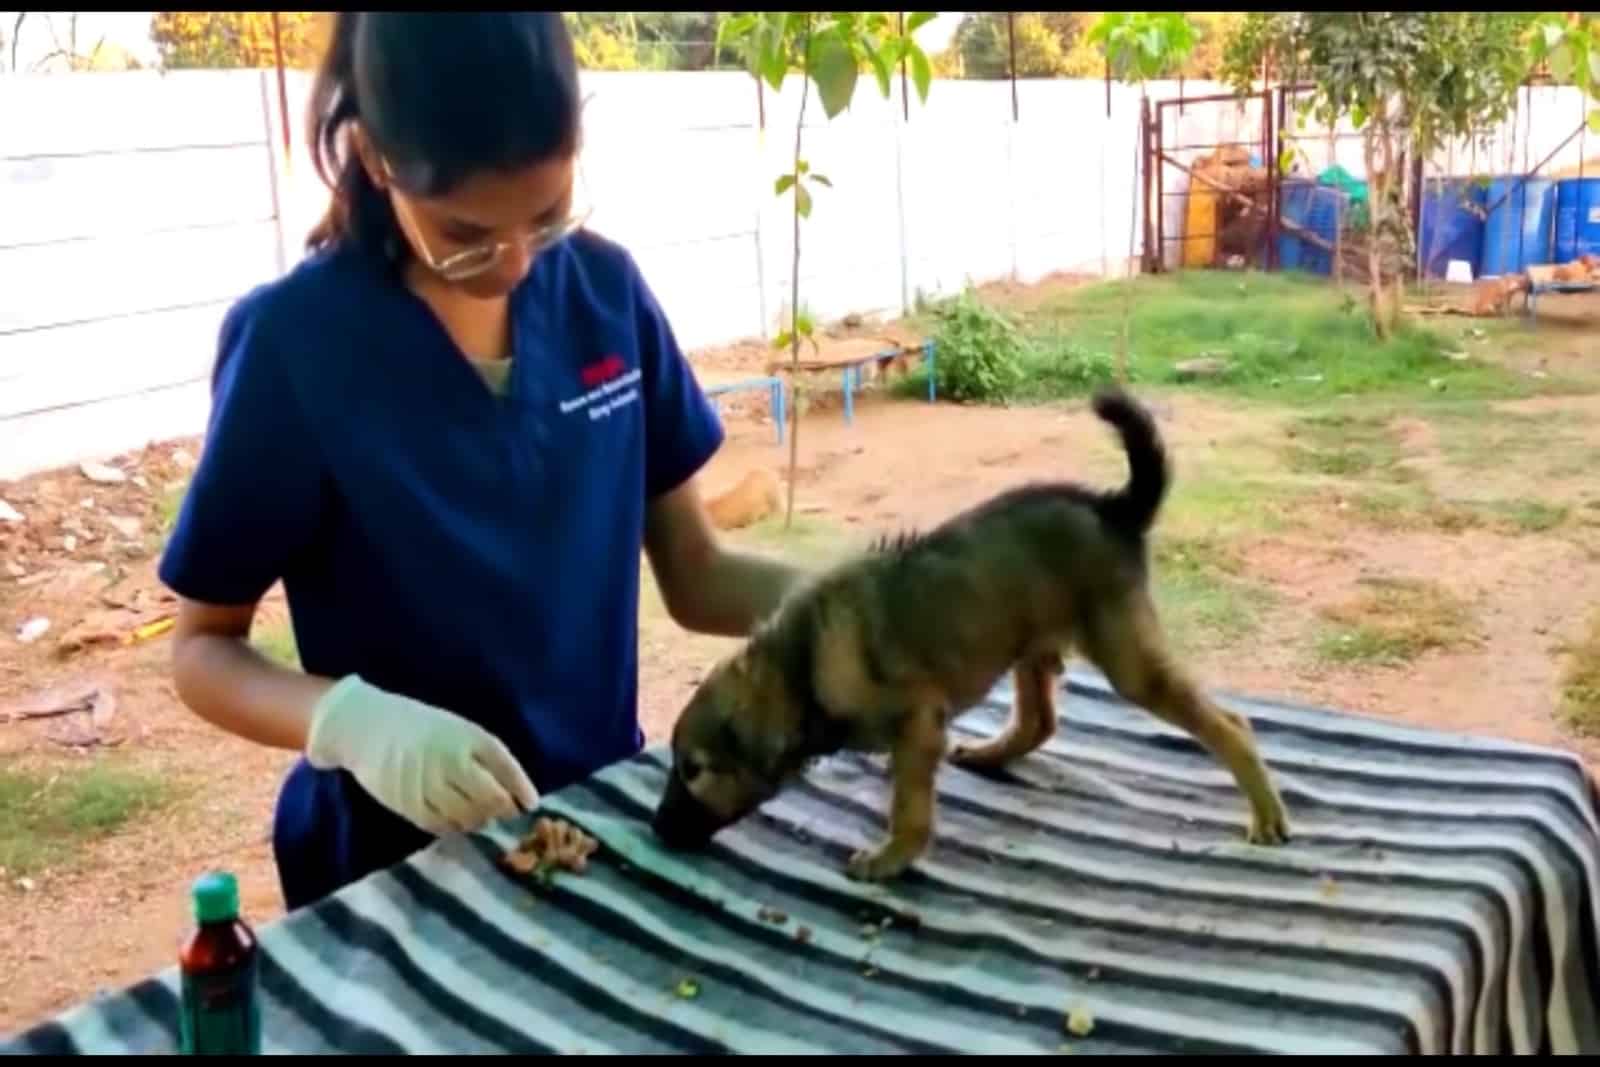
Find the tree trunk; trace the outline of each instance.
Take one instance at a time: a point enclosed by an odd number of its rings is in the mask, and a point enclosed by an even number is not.
[[[1370,123],[1363,137],[1363,151],[1368,180],[1369,231],[1367,244],[1369,297],[1369,309],[1374,330],[1380,341],[1388,338],[1384,300],[1380,230],[1386,198],[1387,174],[1381,174],[1376,167],[1377,153],[1374,142],[1379,135],[1376,121]]]
[[[1130,217],[1130,238],[1129,253],[1124,262],[1129,275],[1124,281],[1121,333],[1116,366],[1116,374],[1119,384],[1126,386],[1129,381],[1129,373],[1134,276],[1132,272],[1133,252],[1137,238],[1140,208],[1143,197],[1143,185],[1140,179],[1141,170],[1146,166],[1145,140],[1149,129],[1144,125],[1147,108],[1147,91],[1145,83],[1141,82],[1140,117],[1141,128],[1137,143],[1134,173],[1135,182]],[[1157,242],[1158,254],[1165,253],[1158,235]],[[1147,234],[1151,220],[1145,218]]]
[[[793,163],[795,186],[793,190],[793,231],[790,320],[791,348],[789,457],[784,528],[788,531],[792,526],[798,463],[798,440],[803,391],[800,370],[800,346],[801,342],[799,290],[801,257],[800,169],[804,121],[811,79],[809,64],[809,45],[810,27],[808,23],[801,47],[801,56],[806,58],[801,71],[802,90],[796,123]]]
[[[1385,236],[1392,241],[1395,235],[1409,228],[1403,196],[1405,163],[1403,158],[1397,158],[1394,126],[1387,115],[1382,125],[1382,147],[1386,194],[1391,198],[1386,207],[1386,219],[1392,211],[1393,216],[1385,231]],[[1406,266],[1403,246],[1399,243],[1391,250],[1387,240],[1383,245],[1383,251],[1392,251],[1393,270],[1386,293],[1385,324],[1385,335],[1391,335],[1397,327],[1403,303]]]

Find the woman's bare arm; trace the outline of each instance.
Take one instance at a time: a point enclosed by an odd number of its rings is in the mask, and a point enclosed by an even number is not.
[[[334,681],[289,670],[272,663],[249,645],[248,636],[257,605],[222,606],[181,599],[174,637],[174,673],[179,697],[195,714],[230,733],[262,745],[298,751],[305,750],[313,707]]]
[[[743,637],[772,612],[788,589],[805,576],[803,571],[783,561],[721,546],[702,502],[696,479],[691,480],[651,502],[647,516],[645,538],[647,555],[667,609],[677,624],[691,631],[722,636]]]

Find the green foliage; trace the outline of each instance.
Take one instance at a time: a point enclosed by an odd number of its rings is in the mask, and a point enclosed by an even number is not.
[[[894,68],[903,60],[920,99],[925,101],[932,79],[931,62],[914,39],[914,32],[936,16],[931,12],[907,13],[902,35],[889,14],[880,12],[745,12],[729,14],[717,27],[717,49],[732,48],[741,53],[750,72],[778,91],[790,72],[800,73],[809,86],[814,84],[825,114],[830,120],[849,108],[862,68],[872,71],[882,95],[890,96]],[[775,179],[776,194],[792,193],[798,218],[808,218],[814,205],[814,187],[832,188],[827,176],[813,172],[799,153],[799,134],[793,170]],[[791,326],[784,334],[787,340],[810,335],[808,331]]]
[[[1223,77],[1239,92],[1251,92],[1268,55],[1277,73],[1313,83],[1314,91],[1299,102],[1300,111],[1329,127],[1347,114],[1359,130],[1371,122],[1392,123],[1407,135],[1407,145],[1427,156],[1451,139],[1469,137],[1506,117],[1530,65],[1526,44],[1538,15],[1524,12],[1392,12],[1252,12],[1244,19],[1224,49]]]
[[[1577,86],[1592,100],[1600,98],[1600,19],[1591,13],[1536,13],[1530,17],[1533,23],[1526,40],[1528,62],[1545,67],[1556,82]],[[1589,132],[1600,133],[1600,109],[1591,108],[1587,117]]]
[[[1185,12],[1105,12],[1091,28],[1087,37],[1088,42],[1102,49],[1109,62],[1113,76],[1125,82],[1142,82],[1175,75],[1194,48],[1197,40],[1196,29]]]
[[[897,31],[888,12],[745,12],[730,14],[718,26],[717,45],[741,49],[750,70],[778,91],[789,72],[800,72],[816,84],[827,118],[834,118],[848,108],[860,69],[871,69],[885,98],[890,94],[892,71],[903,58],[922,98],[926,98],[932,70],[927,56],[914,40],[914,32],[933,18],[935,12],[908,13],[903,36]]]
[[[1116,364],[1110,351],[1105,346],[1085,344],[1069,336],[1044,334],[1028,343],[1024,349],[1023,380],[1015,398],[1024,401],[1046,401],[1087,394],[1097,387],[1112,383],[1116,377]]]
[[[1264,58],[1294,47],[1284,12],[1246,12],[1241,22],[1235,26],[1224,46],[1219,77],[1241,95],[1254,91],[1256,81],[1262,75]]]
[[[1082,13],[1020,13],[1015,13],[1011,30],[1015,35],[1017,77],[1052,77],[1065,75],[1071,44],[1082,35]],[[1010,76],[1010,42],[1005,12],[965,13],[952,39],[949,50],[950,60],[943,64],[966,78],[996,80]]]
[[[801,254],[800,223],[812,213],[815,187],[832,188],[825,175],[814,173],[802,153],[806,104],[814,82],[825,114],[831,120],[850,106],[861,69],[871,69],[884,98],[891,94],[891,72],[903,61],[921,99],[925,101],[932,79],[931,63],[914,38],[915,31],[935,17],[933,12],[905,13],[902,31],[897,20],[882,12],[742,12],[729,14],[718,24],[716,48],[732,47],[742,54],[751,73],[779,91],[790,71],[799,73],[803,82],[796,127],[792,170],[774,180],[776,195],[792,194],[794,239],[791,269],[791,322],[779,335],[774,346],[791,350],[791,367],[798,371],[801,339],[814,339],[814,324],[801,310],[799,287]],[[804,402],[797,389],[790,407],[791,418],[788,493],[785,522],[792,523],[798,452],[799,416]]]
[[[958,403],[983,402],[1002,402],[1012,397],[1022,382],[1026,345],[1016,325],[1000,311],[985,304],[969,287],[953,301],[935,310],[937,325],[935,329],[937,385],[939,393]]]
[[[1010,76],[1011,36],[1015,42],[1016,76],[1024,78],[1049,77],[1098,78],[1104,74],[1106,59],[1103,47],[1090,39],[1090,30],[1104,12],[1014,12],[1008,36],[1007,12],[965,13],[948,49],[935,60],[941,75],[977,79],[1001,79]],[[1191,12],[1187,14],[1196,39],[1192,50],[1177,60],[1168,74],[1193,79],[1214,77],[1221,66],[1222,47],[1244,15],[1232,12]]]
[[[1329,129],[1346,115],[1361,132],[1370,194],[1369,272],[1372,321],[1380,338],[1389,335],[1399,319],[1399,282],[1413,258],[1414,240],[1398,174],[1402,158],[1429,158],[1452,140],[1475,136],[1507,115],[1530,65],[1525,41],[1537,16],[1521,12],[1255,12],[1243,22],[1225,52],[1225,74],[1238,93],[1250,92],[1268,57],[1281,76],[1311,82],[1314,89],[1297,103],[1302,123],[1309,114]]]
[[[1089,32],[1087,40],[1104,51],[1108,72],[1127,82],[1139,84],[1142,104],[1145,100],[1145,86],[1148,80],[1175,72],[1194,47],[1197,34],[1187,15],[1181,12],[1108,12],[1101,15]],[[1129,377],[1129,325],[1132,313],[1131,305],[1125,304],[1123,310],[1123,327],[1117,351],[1117,379],[1126,382]],[[1139,212],[1138,198],[1131,198],[1129,248],[1133,247]],[[1131,300],[1132,288],[1124,291]]]

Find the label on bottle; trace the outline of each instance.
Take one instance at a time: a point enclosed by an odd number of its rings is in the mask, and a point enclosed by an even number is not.
[[[261,1039],[257,985],[257,953],[251,953],[247,961],[231,971],[208,974],[181,974],[182,1004],[180,1026],[180,1050],[184,1055],[259,1055]]]

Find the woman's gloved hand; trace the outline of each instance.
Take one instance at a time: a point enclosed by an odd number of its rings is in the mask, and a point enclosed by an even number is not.
[[[504,744],[482,728],[453,713],[373,687],[352,674],[330,688],[314,707],[306,747],[308,762],[319,769],[346,769],[379,802],[430,834],[477,831],[489,821],[534,808],[539,794]]]

